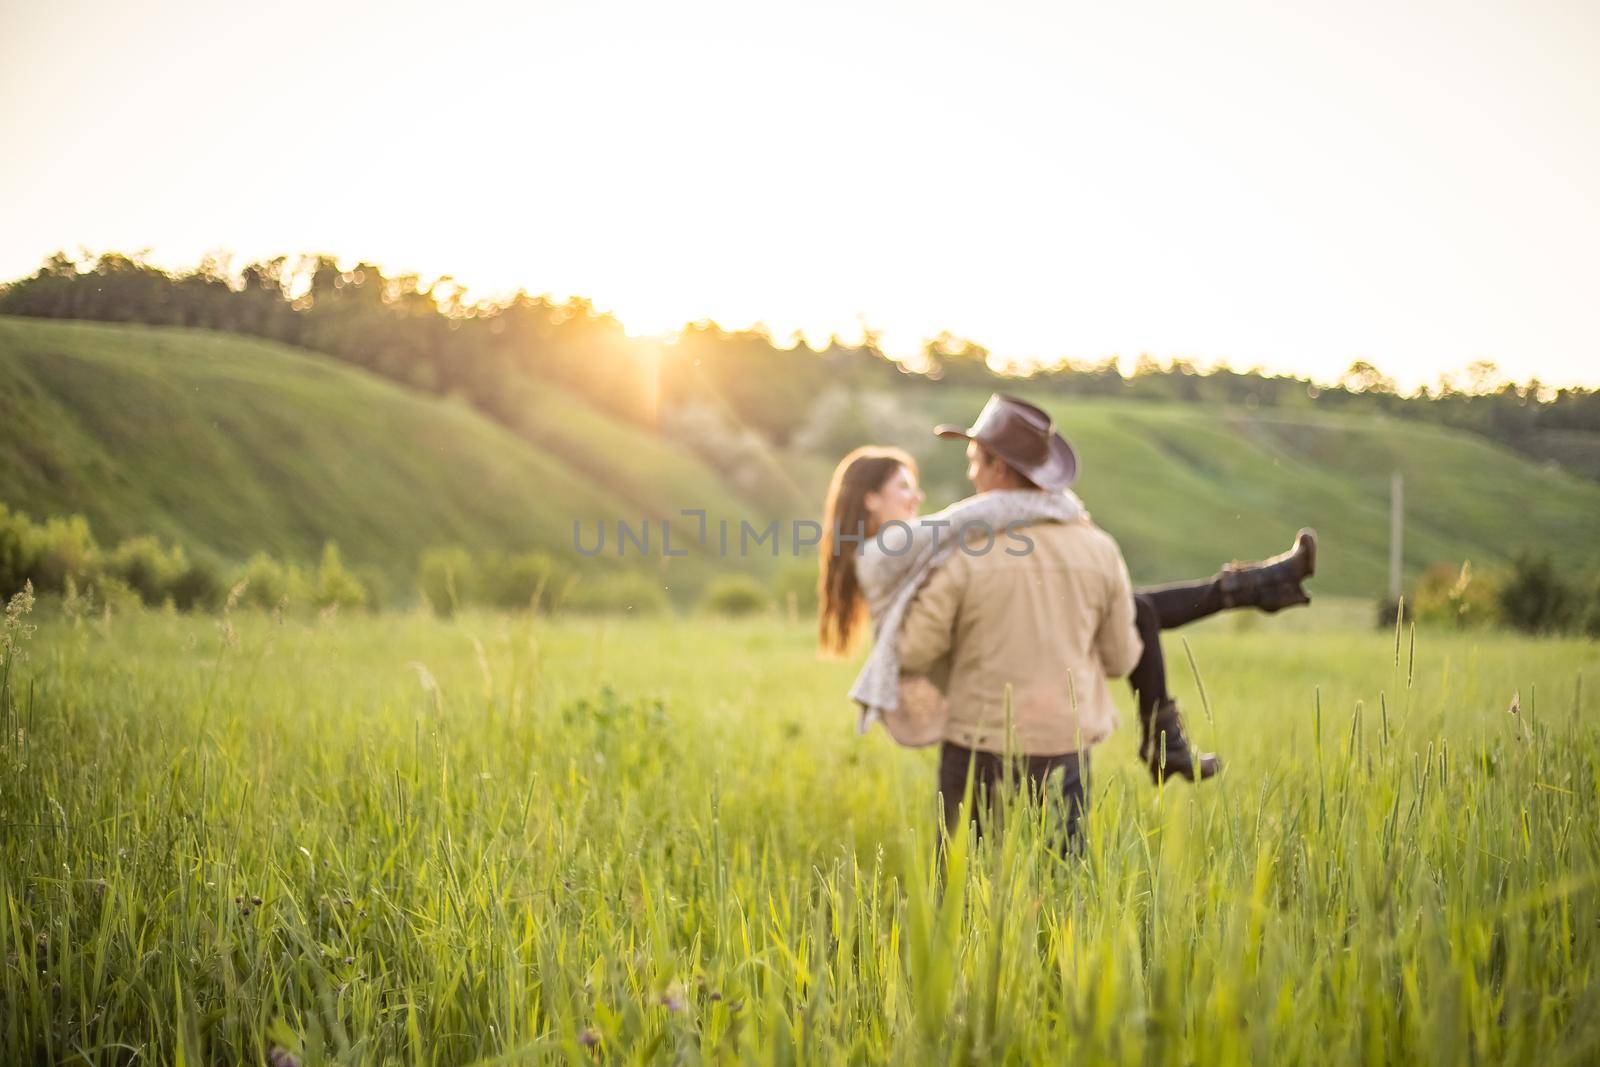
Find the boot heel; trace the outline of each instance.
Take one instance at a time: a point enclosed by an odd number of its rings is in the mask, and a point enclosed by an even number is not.
[[[1142,737],[1139,752],[1157,786],[1171,778],[1180,777],[1192,783],[1214,777],[1220,769],[1220,759],[1213,753],[1196,753],[1189,744],[1176,702],[1169,698],[1156,706],[1149,714],[1141,716]]]

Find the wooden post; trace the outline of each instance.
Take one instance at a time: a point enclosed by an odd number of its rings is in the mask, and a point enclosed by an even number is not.
[[[1401,594],[1402,572],[1403,504],[1403,475],[1397,470],[1392,473],[1391,484],[1391,538],[1389,568],[1389,597],[1392,602],[1397,602]]]

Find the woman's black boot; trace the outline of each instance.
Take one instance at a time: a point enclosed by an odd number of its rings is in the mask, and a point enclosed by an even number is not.
[[[1165,778],[1182,777],[1192,782],[1213,777],[1220,770],[1220,758],[1212,753],[1196,753],[1190,747],[1175,700],[1167,698],[1148,711],[1141,710],[1142,737],[1139,755],[1149,768],[1156,784],[1160,785]]]
[[[1315,573],[1317,542],[1315,531],[1305,527],[1300,530],[1291,549],[1268,560],[1252,563],[1232,563],[1223,568],[1219,581],[1224,608],[1255,607],[1270,613],[1287,607],[1311,603],[1301,583]]]

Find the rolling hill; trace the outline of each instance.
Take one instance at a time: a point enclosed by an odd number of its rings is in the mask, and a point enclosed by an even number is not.
[[[803,503],[790,510],[737,490],[681,444],[598,411],[561,389],[522,386],[515,405],[524,415],[511,430],[450,399],[412,392],[345,364],[271,343],[206,331],[0,318],[0,501],[36,516],[84,513],[105,541],[149,532],[226,562],[262,549],[287,558],[313,560],[325,539],[337,540],[350,562],[378,569],[403,589],[423,549],[447,543],[489,552],[536,548],[571,556],[572,523],[668,517],[687,506],[734,518],[815,517],[833,454],[779,456]],[[1600,486],[1459,432],[1382,418],[1033,396],[1053,412],[1082,457],[1081,493],[1098,521],[1120,539],[1137,580],[1150,582],[1209,574],[1227,558],[1264,556],[1283,548],[1300,525],[1317,526],[1324,542],[1317,590],[1375,597],[1385,589],[1390,471],[1406,476],[1408,573],[1440,560],[1496,564],[1527,545],[1578,568],[1600,564]],[[962,450],[928,434],[936,421],[965,422],[982,405],[982,393],[924,385],[860,399],[875,438],[909,447],[921,459],[932,506],[964,493]],[[674,587],[693,589],[723,563],[700,557],[672,562]],[[742,566],[770,571],[775,561],[760,555]]]
[[[545,550],[571,556],[573,526],[674,514],[682,500],[724,515],[749,511],[707,466],[644,431],[623,427],[558,389],[527,397],[531,441],[459,403],[412,392],[341,363],[271,343],[206,331],[0,318],[0,501],[35,516],[83,513],[103,541],[150,533],[226,562],[262,549],[287,559],[314,560],[324,540],[336,540],[352,563],[378,569],[398,588],[408,582],[421,552],[435,545],[460,544],[481,551]],[[702,578],[707,568],[692,560],[678,564],[687,578]],[[581,468],[568,457],[581,451],[587,460]]]
[[[1305,411],[1288,413],[1031,395],[1021,382],[1017,392],[1048,408],[1080,454],[1080,493],[1098,522],[1118,537],[1136,579],[1153,582],[1209,574],[1230,557],[1257,558],[1285,548],[1300,525],[1314,526],[1323,540],[1317,587],[1327,592],[1378,597],[1387,585],[1391,472],[1402,472],[1405,490],[1404,565],[1411,576],[1435,561],[1502,563],[1521,547],[1550,552],[1556,560],[1577,568],[1600,566],[1600,485],[1467,434],[1406,420]],[[964,490],[962,451],[917,433],[901,439],[924,463],[930,496],[941,502]],[[969,422],[985,395],[950,392],[930,403],[923,422]]]

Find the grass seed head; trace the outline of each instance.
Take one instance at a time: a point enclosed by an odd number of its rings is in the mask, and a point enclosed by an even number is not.
[[[678,1013],[684,1011],[687,1005],[684,989],[681,984],[674,982],[660,997],[658,1002],[667,1008],[669,1012]]]

